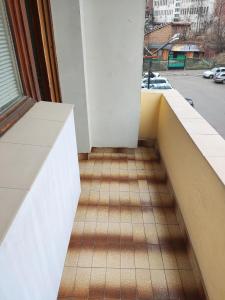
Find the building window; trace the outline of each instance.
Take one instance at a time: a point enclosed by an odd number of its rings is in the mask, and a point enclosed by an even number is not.
[[[0,115],[4,112],[11,106],[22,99],[22,88],[16,58],[10,30],[5,6],[2,0],[0,2]]]
[[[26,12],[25,1],[23,0],[18,1],[14,0],[8,1],[0,0],[0,136],[6,132],[19,118],[21,118],[36,101],[40,100],[40,94],[34,59],[32,47]]]

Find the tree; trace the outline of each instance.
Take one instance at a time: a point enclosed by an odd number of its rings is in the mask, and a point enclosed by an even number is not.
[[[217,0],[216,2],[214,14],[214,18],[212,28],[212,34],[211,38],[215,45],[216,52],[219,53],[225,50],[225,1],[223,0]]]

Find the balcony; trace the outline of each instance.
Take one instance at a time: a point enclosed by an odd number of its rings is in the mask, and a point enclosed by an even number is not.
[[[147,300],[225,300],[224,272],[225,232],[225,142],[218,134],[185,100],[176,90],[140,93],[143,41],[145,0],[92,0],[50,0],[52,16],[51,28],[54,33],[60,85],[63,103],[38,102],[15,124],[1,137],[0,144],[0,262],[0,299],[39,300],[124,299]]]
[[[173,90],[163,93],[142,92],[139,138],[141,146],[135,149],[127,148],[93,148],[89,155],[80,155],[81,193],[65,263],[58,299],[184,299],[188,300],[206,299],[211,283],[216,281],[217,287],[222,289],[218,275],[221,270],[219,253],[224,246],[220,232],[223,227],[224,199],[224,175],[222,165],[225,153],[225,142],[217,133],[184,99],[177,91]],[[214,256],[209,260],[209,253]]]

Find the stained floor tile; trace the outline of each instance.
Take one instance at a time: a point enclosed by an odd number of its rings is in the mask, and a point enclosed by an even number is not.
[[[80,169],[82,190],[75,218],[58,296],[59,300],[142,300],[201,300],[197,286],[193,278],[193,274],[187,254],[187,241],[183,235],[178,224],[175,212],[174,200],[168,189],[165,179],[165,171],[153,149],[140,147],[136,149],[114,148],[93,148],[92,153],[80,157]]]

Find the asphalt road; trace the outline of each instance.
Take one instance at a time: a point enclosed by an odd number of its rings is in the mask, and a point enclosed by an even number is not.
[[[195,109],[219,132],[221,136],[225,139],[225,84],[215,84],[213,80],[207,79],[202,78],[202,71],[169,71],[165,72],[160,72],[161,76],[165,76],[167,78],[174,88],[178,90],[184,97],[191,98],[194,102]]]

